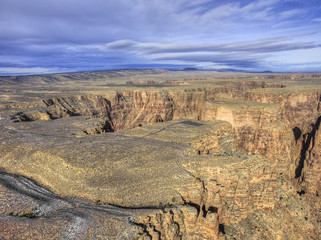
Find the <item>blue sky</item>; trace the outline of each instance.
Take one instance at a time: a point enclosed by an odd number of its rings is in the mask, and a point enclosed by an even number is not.
[[[132,68],[159,68],[178,69],[186,67],[195,67],[205,69],[234,69],[256,71],[270,70],[275,71],[290,71],[321,70],[321,4],[319,0],[259,0],[255,1],[235,0],[175,0],[17,0],[0,0],[0,74],[26,74]]]

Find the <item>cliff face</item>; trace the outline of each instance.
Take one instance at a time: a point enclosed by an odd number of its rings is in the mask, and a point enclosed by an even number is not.
[[[71,116],[103,116],[111,118],[115,122],[116,130],[137,127],[134,123],[149,123],[155,122],[156,115],[161,117],[165,121],[186,117],[199,120],[205,117],[202,115],[211,113],[204,113],[209,110],[205,105],[206,102],[213,101],[252,101],[246,93],[247,90],[260,87],[254,84],[242,86],[235,84],[235,86],[205,89],[207,88],[188,89],[183,91],[169,91],[165,90],[159,91],[131,91],[115,92],[112,96],[94,95],[88,95],[68,97],[57,97],[43,100],[47,108],[40,111],[41,113],[30,111],[25,113],[26,119],[20,118],[21,121],[42,119],[38,114],[49,115],[49,118],[54,119]],[[43,117],[43,119],[48,119],[48,117]],[[17,121],[19,120],[19,116],[17,116]]]
[[[303,132],[307,132],[310,124],[318,117],[319,111],[320,97],[318,93],[280,95],[262,92],[253,93],[241,91],[238,85],[237,89],[224,87],[217,89],[192,89],[178,92],[164,91],[128,91],[115,93],[113,97],[95,96],[79,96],[63,98],[54,98],[43,101],[48,107],[40,112],[23,113],[19,120],[54,119],[73,116],[98,116],[106,118],[106,124],[101,127],[109,131],[116,131],[124,129],[129,129],[157,122],[168,121],[181,118],[188,118],[196,120],[222,120],[231,123],[235,133],[235,144],[237,149],[245,151],[249,154],[261,154],[268,157],[272,161],[289,163],[298,152],[291,129],[298,128]],[[304,120],[311,119],[311,121]]]
[[[320,156],[320,95],[318,91],[286,92],[284,84],[249,81],[207,81],[208,87],[188,87],[184,89],[170,88],[142,90],[120,90],[101,93],[46,98],[29,108],[22,107],[16,111],[8,107],[2,119],[0,145],[0,167],[7,172],[0,172],[1,193],[0,218],[0,237],[21,236],[39,236],[41,228],[51,239],[66,239],[71,236],[82,239],[142,239],[317,239],[321,233],[320,222],[321,167]],[[149,80],[149,86],[156,83]],[[36,182],[49,189],[38,186]]]
[[[300,153],[297,157],[295,163],[295,178],[294,183],[297,189],[297,193],[301,196],[305,196],[310,206],[316,211],[306,213],[308,214],[304,217],[307,219],[316,219],[318,226],[317,230],[320,234],[321,228],[320,224],[321,212],[321,206],[320,197],[321,187],[320,183],[321,179],[320,174],[321,169],[320,154],[321,138],[319,129],[320,125],[321,117],[318,117],[315,123],[312,123],[310,127],[310,131],[299,136],[297,140],[297,143],[300,149]]]

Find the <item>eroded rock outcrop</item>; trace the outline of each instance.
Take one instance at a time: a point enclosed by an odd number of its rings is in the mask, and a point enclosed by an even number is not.
[[[4,103],[0,106],[6,106],[0,115],[0,166],[4,171],[0,171],[0,237],[13,239],[127,239],[318,239],[321,231],[320,214],[321,169],[320,154],[320,90],[315,89],[315,83],[304,91],[281,82],[248,81],[249,76],[217,79],[202,77],[176,81],[162,77],[158,80],[138,80],[118,79],[116,83],[101,84],[96,92],[82,90],[80,94],[51,95],[26,107],[26,103]],[[113,73],[117,78],[133,75],[125,73]],[[99,89],[106,85],[105,91]]]

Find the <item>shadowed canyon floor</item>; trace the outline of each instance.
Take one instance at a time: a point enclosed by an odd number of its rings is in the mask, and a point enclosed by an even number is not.
[[[120,71],[90,72],[31,76],[0,77],[0,239],[221,239],[320,239],[321,229],[321,137],[319,129],[321,120],[320,98],[321,88],[321,74],[273,74],[227,73],[199,71],[124,70]]]

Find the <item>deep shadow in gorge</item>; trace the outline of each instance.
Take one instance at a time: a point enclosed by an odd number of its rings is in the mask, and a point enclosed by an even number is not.
[[[314,146],[314,142],[316,133],[320,126],[321,118],[321,116],[319,116],[313,127],[312,131],[303,135],[302,146],[300,154],[300,159],[297,167],[295,171],[295,178],[299,178],[301,177],[304,166],[307,156],[308,151],[310,151],[312,150]]]

